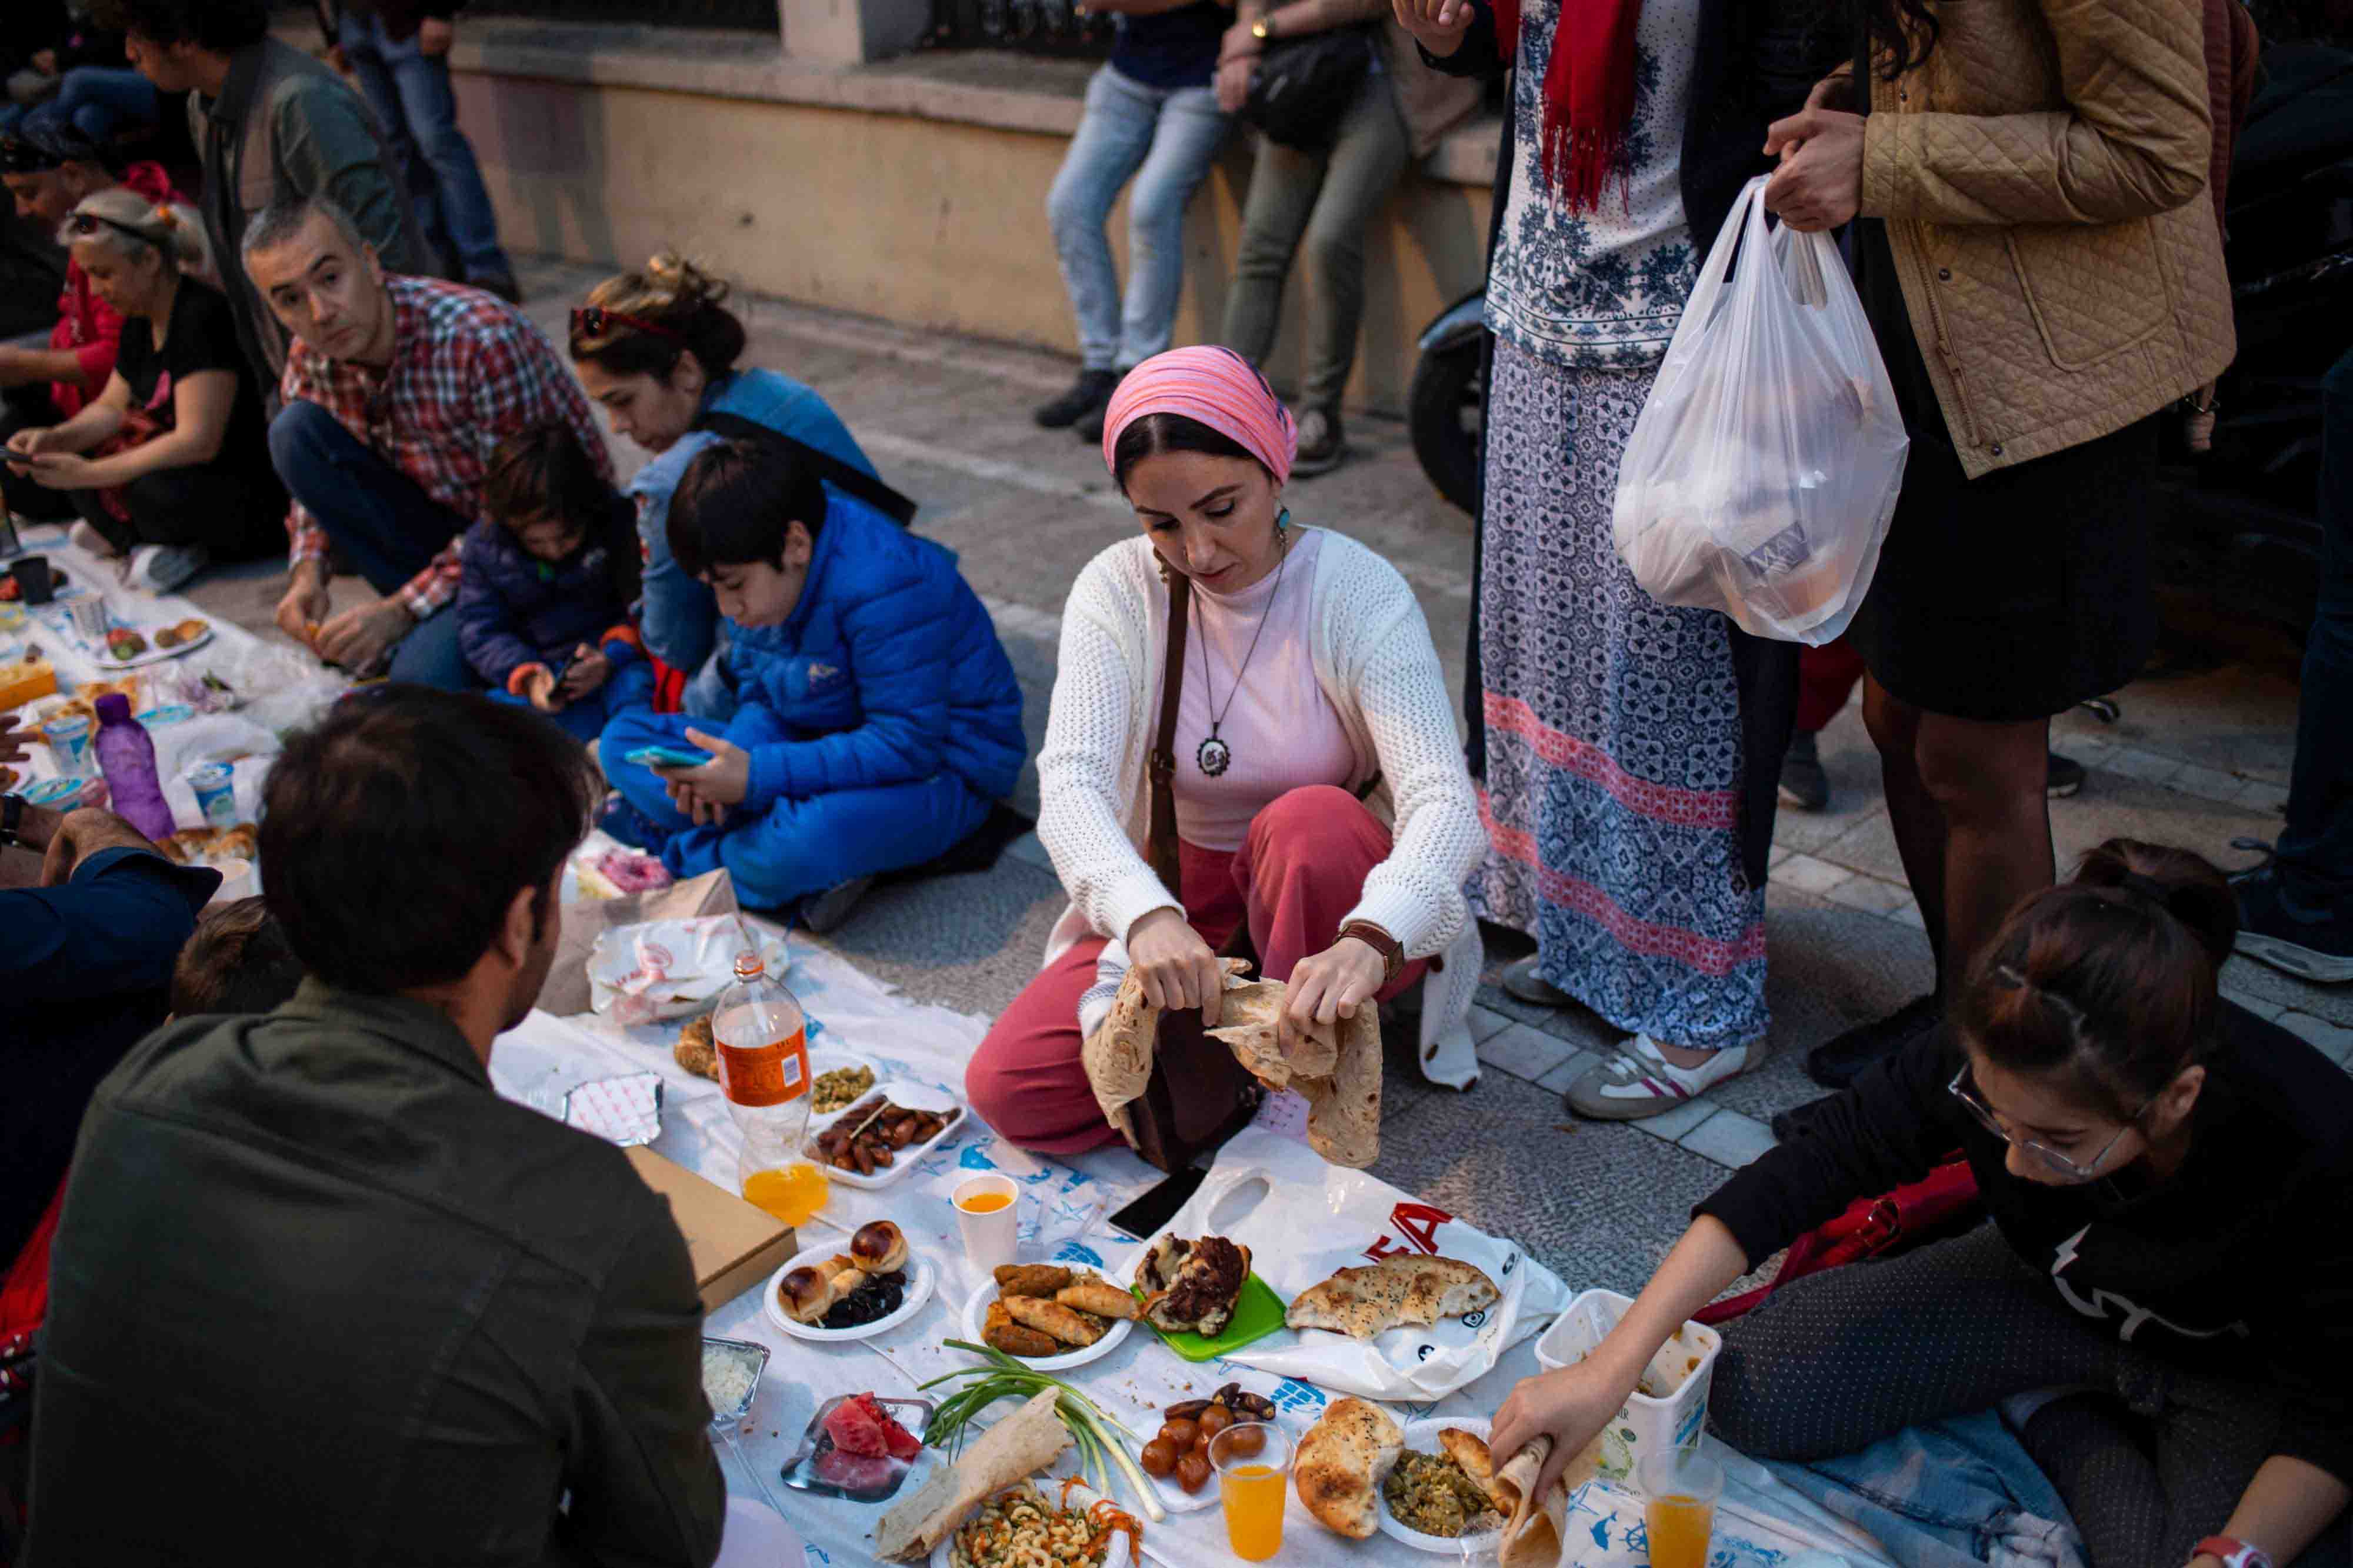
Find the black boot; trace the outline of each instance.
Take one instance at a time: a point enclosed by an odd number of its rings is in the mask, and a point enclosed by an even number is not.
[[[1118,374],[1109,370],[1082,370],[1071,389],[1033,411],[1037,424],[1050,429],[1068,428],[1092,414],[1100,417],[1118,383]],[[1096,439],[1101,437],[1099,422]]]

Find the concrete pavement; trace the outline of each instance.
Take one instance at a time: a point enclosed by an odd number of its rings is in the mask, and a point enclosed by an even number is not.
[[[1769,1117],[1816,1094],[1799,1067],[1806,1049],[1841,1028],[1892,1009],[1929,984],[1928,952],[1894,850],[1869,742],[1852,706],[1821,737],[1836,798],[1824,814],[1781,816],[1768,910],[1774,1028],[1767,1065],[1671,1116],[1625,1126],[1576,1122],[1557,1092],[1595,1057],[1617,1048],[1617,1033],[1580,1009],[1531,1009],[1488,986],[1475,1020],[1487,1074],[1468,1094],[1433,1089],[1393,1061],[1379,1173],[1484,1225],[1512,1233],[1574,1283],[1635,1289],[1680,1231],[1691,1203],[1770,1143]],[[1134,526],[1091,447],[1032,425],[1028,409],[1069,384],[1066,360],[744,298],[754,348],[747,359],[808,381],[833,403],[892,482],[924,503],[918,528],[953,548],[993,613],[1023,683],[1033,746],[1044,725],[1064,592],[1085,561]],[[2113,725],[2079,711],[2058,721],[2056,746],[2093,770],[2083,795],[2052,806],[2063,861],[2116,834],[2184,845],[2232,868],[2249,862],[2232,838],[2276,837],[2293,745],[2295,697],[2292,652],[2260,628],[2199,625],[2191,605],[2193,672],[2126,688]],[[987,873],[877,890],[826,943],[918,999],[991,1015],[1030,976],[1063,899],[1033,837]],[[1366,420],[1349,427],[1357,457],[1329,476],[1298,483],[1288,499],[1301,520],[1339,527],[1388,555],[1417,587],[1452,683],[1459,686],[1468,612],[1472,531],[1422,479],[1399,425]],[[2226,972],[2226,990],[2347,1062],[2353,1055],[2353,986],[2326,992],[2241,960]],[[281,581],[274,567],[209,578],[192,595],[211,611],[265,629]],[[532,314],[560,339],[564,312],[597,276],[575,267],[526,267]],[[1035,769],[1028,770],[1018,805],[1035,810]],[[339,604],[364,588],[347,578],[335,584]],[[617,443],[625,468],[643,456]]]

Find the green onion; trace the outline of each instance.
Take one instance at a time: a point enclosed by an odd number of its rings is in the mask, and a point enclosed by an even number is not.
[[[1008,1398],[1025,1401],[1050,1388],[1057,1392],[1056,1409],[1077,1447],[1081,1474],[1100,1496],[1112,1497],[1106,1457],[1118,1466],[1153,1522],[1162,1522],[1166,1517],[1155,1490],[1118,1438],[1140,1443],[1134,1433],[1074,1386],[1037,1371],[993,1347],[950,1339],[944,1346],[982,1356],[984,1365],[958,1368],[919,1385],[919,1392],[958,1379],[974,1380],[941,1400],[925,1428],[923,1440],[953,1455],[966,1439],[973,1419],[996,1401]]]

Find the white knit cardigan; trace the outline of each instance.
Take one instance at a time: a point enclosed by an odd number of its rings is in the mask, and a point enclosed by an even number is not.
[[[1359,902],[1345,918],[1373,922],[1399,941],[1409,959],[1443,955],[1443,973],[1424,994],[1421,1063],[1430,1077],[1461,1086],[1477,1076],[1466,1020],[1484,957],[1462,889],[1488,846],[1429,626],[1409,584],[1386,559],[1346,536],[1326,531],[1319,550],[1309,622],[1314,677],[1345,730],[1361,778],[1382,775],[1366,805],[1393,833],[1392,854],[1366,877]],[[1167,596],[1150,541],[1138,535],[1104,549],[1080,574],[1065,604],[1058,671],[1039,765],[1041,797],[1038,833],[1071,900],[1048,941],[1047,963],[1087,933],[1118,939],[1152,910],[1182,904],[1144,858],[1149,812],[1146,764],[1160,695]]]

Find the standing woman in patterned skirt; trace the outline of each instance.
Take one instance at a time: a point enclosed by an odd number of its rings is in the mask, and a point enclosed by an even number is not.
[[[1465,76],[1514,69],[1486,300],[1493,343],[1473,640],[1474,731],[1483,728],[1484,799],[1493,847],[1471,889],[1481,915],[1534,934],[1539,950],[1506,978],[1514,995],[1553,1005],[1579,1001],[1632,1036],[1624,1051],[1570,1087],[1569,1108],[1590,1117],[1629,1121],[1669,1110],[1761,1059],[1766,1037],[1764,891],[1778,773],[1795,699],[1795,646],[1750,639],[1718,612],[1661,605],[1638,586],[1612,547],[1612,512],[1620,461],[1704,256],[1743,182],[1760,169],[1765,127],[1804,98],[1821,43],[1838,56],[1810,0],[1395,0],[1397,14],[1436,68]]]

